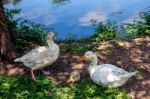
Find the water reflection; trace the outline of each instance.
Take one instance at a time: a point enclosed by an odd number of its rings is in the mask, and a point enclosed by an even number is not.
[[[4,0],[5,6],[6,7],[11,9],[14,8],[18,9],[22,9],[21,13],[15,16],[15,18],[24,18],[35,22],[38,23],[47,25],[48,27],[52,27],[55,31],[59,33],[57,38],[61,38],[61,39],[66,37],[70,34],[76,35],[78,37],[83,37],[91,35],[94,32],[95,24],[96,23],[100,22],[115,21],[117,20],[117,22],[124,23],[133,22],[134,18],[138,16],[139,11],[143,11],[146,7],[150,6],[150,4],[149,0]],[[9,3],[9,2],[13,2],[14,3]],[[93,24],[94,21],[94,26]]]
[[[80,25],[85,26],[89,26],[93,23],[92,22],[98,23],[99,22],[105,22],[107,19],[107,17],[105,13],[93,12],[89,12],[87,13],[86,14],[86,15],[80,18],[79,19]]]
[[[62,5],[66,4],[70,2],[70,0],[49,0],[53,2],[51,3],[58,5]]]

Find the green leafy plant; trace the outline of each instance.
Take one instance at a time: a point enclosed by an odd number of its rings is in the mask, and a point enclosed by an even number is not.
[[[49,30],[48,28],[47,28],[43,25],[33,23],[29,21],[25,20],[26,21],[21,21],[19,26],[18,27],[17,35],[15,36],[16,40],[16,45],[18,46],[15,46],[19,49],[27,47],[33,44],[36,45],[45,45],[45,42],[46,38],[45,38]]]
[[[135,23],[129,24],[124,28],[124,30],[126,34],[127,35],[132,38],[135,37],[140,37],[145,36],[143,37],[148,36],[150,36],[150,10],[147,11],[138,13],[140,14],[139,15],[142,20],[136,20],[133,22]]]
[[[94,42],[106,41],[116,39],[117,37],[115,29],[116,28],[109,23],[105,24],[104,24],[101,22],[100,22],[97,27],[96,30],[95,34],[90,38],[92,38]]]
[[[20,13],[21,9],[5,9],[7,8],[4,9],[6,20],[6,21],[9,27],[8,26],[9,30],[11,30],[12,33],[15,33],[17,30],[17,20],[14,19],[14,15]]]
[[[145,34],[146,29],[145,25],[141,23],[136,23],[132,24],[127,24],[129,25],[125,28],[124,29],[125,32],[127,36],[129,36],[131,38],[136,37],[140,37],[138,36],[142,37],[140,36],[146,36],[146,32]]]
[[[19,18],[21,19],[16,19],[15,20],[14,15],[20,13],[21,10],[15,9],[10,9],[12,10],[5,9],[5,14],[7,21],[7,23],[11,32],[14,36],[13,35],[16,44],[16,48],[20,50],[25,50],[25,48],[27,48],[32,45],[45,45],[45,39],[46,41],[45,37],[50,29],[43,25],[39,24],[26,20]]]

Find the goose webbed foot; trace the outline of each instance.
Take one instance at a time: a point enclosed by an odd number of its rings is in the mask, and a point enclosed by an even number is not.
[[[48,71],[46,71],[43,69],[40,70],[42,71],[44,75],[50,75],[50,72]]]

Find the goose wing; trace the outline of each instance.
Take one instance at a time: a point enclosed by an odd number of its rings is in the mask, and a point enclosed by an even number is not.
[[[25,55],[21,57],[21,61],[24,62],[37,62],[35,61],[41,62],[39,61],[43,60],[43,56],[47,56],[48,55],[48,51],[49,51],[48,47],[44,46],[45,47],[39,47],[35,49],[34,49]]]
[[[114,65],[110,64],[103,64],[104,68],[110,72],[118,76],[123,75],[129,72],[127,72],[127,71]]]

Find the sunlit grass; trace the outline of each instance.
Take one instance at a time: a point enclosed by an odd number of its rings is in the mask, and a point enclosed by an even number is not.
[[[92,99],[90,98],[99,99],[128,99],[128,96],[126,92],[121,89],[115,88],[111,89],[105,86],[100,86],[95,84],[88,78],[81,81],[75,84],[72,84],[65,87],[62,87],[59,85],[54,84],[49,80],[45,77],[42,76],[38,77],[38,82],[33,82],[29,76],[16,77],[4,76],[0,76],[0,98],[5,99],[17,99],[15,98],[24,99],[28,99],[26,98],[35,99],[47,99],[45,98],[52,99]]]

